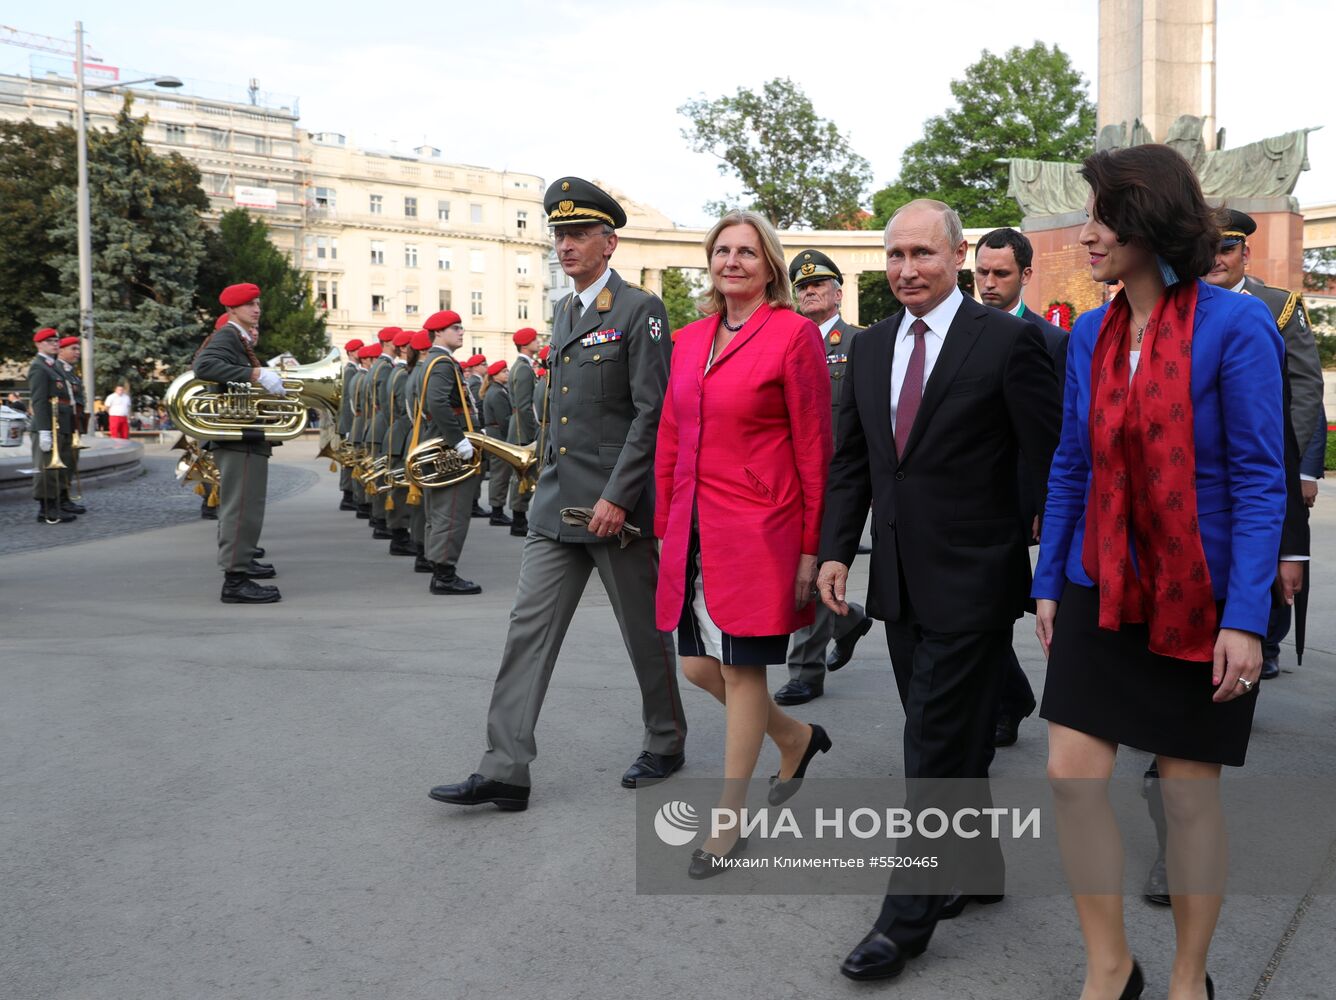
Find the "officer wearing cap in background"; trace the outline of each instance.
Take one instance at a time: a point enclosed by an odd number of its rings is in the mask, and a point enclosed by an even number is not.
[[[435,340],[431,331],[424,329],[414,333],[410,340],[408,357],[409,367],[405,396],[408,415],[409,437],[405,447],[405,456],[413,445],[414,426],[420,427],[420,412],[422,383],[426,368],[426,355]],[[410,488],[407,502],[409,509],[409,533],[415,551],[414,572],[432,573],[434,568],[425,555],[426,527],[426,509],[425,498],[420,490]]]
[[[378,332],[378,342],[381,349],[379,356],[373,360],[370,370],[370,386],[372,419],[370,433],[371,452],[374,460],[385,456],[385,445],[389,424],[389,413],[388,382],[393,369],[393,340],[402,331],[397,327],[385,327]],[[392,538],[392,533],[387,523],[387,501],[390,495],[387,490],[381,489],[371,498],[372,514],[370,521],[373,539],[387,540]]]
[[[354,338],[346,342],[344,348],[347,358],[343,371],[339,413],[336,429],[342,440],[346,443],[351,441],[354,416],[352,394],[350,384],[354,375],[359,369],[356,353],[364,344],[362,340]],[[342,495],[338,510],[355,512],[358,508],[353,492],[355,484],[352,478],[352,470],[349,464],[340,465],[339,484]]]
[[[392,470],[402,470],[411,429],[406,405],[408,374],[406,355],[413,336],[413,332],[400,330],[391,341],[393,354],[392,367],[387,386],[387,430],[384,438],[383,449]],[[395,556],[413,556],[417,553],[410,536],[410,510],[407,502],[408,488],[397,486],[388,491],[386,502],[386,521],[391,534],[389,554]]]
[[[61,497],[64,488],[64,469],[50,468],[55,452],[59,453],[62,463],[72,450],[73,411],[67,404],[69,390],[64,371],[57,361],[59,334],[54,328],[43,328],[35,333],[33,338],[37,351],[28,371],[29,413],[33,475],[33,497],[39,505],[37,521],[49,524],[66,523],[76,519],[76,511],[62,509]]]
[[[469,397],[473,413],[478,423],[482,423],[482,402],[481,393],[487,362],[486,356],[478,352],[460,363],[464,373],[464,385]],[[477,494],[472,505],[471,516],[478,518],[488,518],[490,513],[480,504],[481,490],[481,482],[479,482]],[[489,463],[484,460],[484,469],[490,469]]]
[[[487,368],[488,379],[482,397],[483,427],[488,436],[503,441],[507,440],[508,429],[512,414],[512,404],[508,388],[509,374],[507,362],[501,359]],[[496,454],[489,458],[490,470],[488,488],[491,511],[489,525],[510,527],[513,522],[505,513],[505,505],[511,474],[511,466]]]
[[[87,433],[87,423],[84,405],[84,385],[80,373],[81,342],[78,336],[65,336],[58,341],[57,364],[64,372],[67,396],[62,398],[62,408],[68,405],[71,419],[72,433]],[[78,483],[80,449],[75,447],[72,439],[68,454],[61,453],[67,467],[61,478],[61,510],[81,516],[87,512],[82,504],[71,499],[70,491],[71,483]]]
[[[535,409],[535,391],[536,379],[533,361],[539,350],[537,331],[531,328],[523,328],[515,332],[512,338],[518,353],[510,375],[509,390],[512,409],[508,440],[515,445],[527,445],[537,440],[537,413]],[[524,537],[528,532],[527,514],[530,504],[530,495],[521,496],[518,491],[518,477],[512,477],[508,500],[514,517],[510,530],[511,536]]]
[[[872,622],[861,605],[850,603],[848,616],[840,618],[818,601],[813,625],[795,632],[790,646],[788,664],[790,680],[774,694],[775,701],[782,705],[796,705],[808,702],[822,695],[827,671],[839,669],[851,659],[857,641],[871,629]],[[799,252],[789,265],[789,277],[793,286],[799,312],[818,326],[824,340],[831,385],[833,433],[838,423],[836,419],[844,385],[850,376],[847,369],[849,344],[860,329],[846,324],[840,316],[843,277],[837,265],[826,255],[814,249]],[[827,649],[833,637],[836,645],[827,658]]]
[[[541,447],[542,463],[521,558],[518,586],[488,716],[486,750],[477,771],[462,782],[433,788],[429,796],[439,801],[467,805],[494,803],[503,810],[527,809],[530,790],[529,764],[537,755],[535,728],[555,662],[592,570],[598,572],[618,623],[640,687],[644,728],[642,752],[621,778],[622,787],[637,788],[665,779],[683,765],[686,729],[672,644],[654,623],[658,557],[653,531],[653,452],[669,367],[670,345],[666,309],[658,297],[625,282],[608,265],[627,215],[615,200],[588,181],[569,176],[552,183],[544,198],[559,263],[574,282],[575,292],[558,306],[554,320],[547,416]],[[591,511],[588,522],[561,517],[567,507]],[[624,526],[638,529],[639,537],[622,534]]]
[[[202,447],[213,452],[220,476],[220,497],[218,531],[218,562],[225,578],[220,599],[225,603],[273,603],[282,599],[277,587],[257,584],[253,581],[277,575],[273,567],[255,560],[263,522],[267,489],[268,464],[273,445],[256,434],[256,440],[206,440]],[[279,373],[262,365],[255,354],[261,310],[259,286],[248,283],[225,287],[218,300],[227,308],[227,322],[207,337],[195,356],[193,367],[197,379],[219,383],[220,391],[229,383],[254,383],[273,396],[287,395]]]

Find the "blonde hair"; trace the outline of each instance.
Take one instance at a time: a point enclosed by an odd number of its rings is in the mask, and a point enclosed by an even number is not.
[[[751,225],[759,235],[762,253],[772,272],[772,276],[765,289],[765,301],[773,308],[793,308],[793,296],[781,245],[775,229],[765,217],[755,211],[745,210],[734,210],[723,216],[706,235],[704,242],[707,274],[711,274],[710,265],[715,243],[724,229],[736,225]],[[725,308],[724,295],[714,286],[712,276],[710,284],[703,296],[700,305],[704,313],[722,313]]]

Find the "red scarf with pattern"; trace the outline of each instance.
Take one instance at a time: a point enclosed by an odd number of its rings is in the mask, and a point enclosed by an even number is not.
[[[1149,622],[1149,649],[1157,654],[1193,661],[1212,661],[1218,615],[1198,525],[1191,378],[1193,323],[1198,293],[1196,281],[1186,281],[1166,289],[1145,327],[1138,367],[1133,376],[1128,356],[1132,313],[1122,290],[1108,306],[1094,349],[1089,424],[1093,470],[1082,556],[1083,566],[1099,588],[1099,627],[1117,631],[1123,623]],[[1129,561],[1129,533],[1137,565]]]

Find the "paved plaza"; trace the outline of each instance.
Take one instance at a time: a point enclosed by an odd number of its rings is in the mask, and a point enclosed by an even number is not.
[[[216,998],[536,998],[732,998],[892,996],[928,1000],[1076,997],[1083,959],[1070,899],[1014,896],[940,926],[927,954],[885,986],[854,984],[838,975],[839,962],[870,926],[880,900],[854,896],[638,896],[635,891],[634,796],[618,779],[640,748],[639,693],[606,597],[593,579],[561,659],[540,721],[532,803],[523,814],[444,806],[426,798],[431,785],[463,779],[476,765],[523,543],[475,519],[459,570],[485,589],[480,597],[440,598],[353,515],[338,512],[336,478],[305,441],[275,453],[272,500],[261,541],[279,571],[280,605],[221,605],[212,523],[198,520],[195,494],[164,480],[172,455],[152,447],[142,479],[86,493],[90,516],[68,527],[35,524],[29,500],[0,500],[0,596],[4,609],[3,685],[0,696],[0,997],[18,1000],[202,1000]],[[1209,962],[1220,998],[1295,1000],[1336,996],[1336,859],[1308,895],[1229,898]],[[1314,516],[1314,600],[1303,667],[1285,647],[1282,677],[1263,686],[1246,773],[1330,775],[1336,753],[1336,490],[1326,481]],[[813,764],[813,777],[901,774],[901,713],[879,628],[799,717],[824,724],[836,746]],[[684,777],[716,776],[722,768],[723,712],[706,694],[682,682],[690,729]],[[1173,932],[1170,914],[1128,899],[1131,943],[1147,972],[1149,998],[1165,995]],[[1044,726],[1031,717],[1015,747],[998,752],[994,775],[1043,775]],[[1028,618],[1016,626],[1018,655],[1038,690],[1043,662]],[[1119,772],[1138,774],[1144,755],[1124,754]],[[778,754],[768,745],[756,773],[774,773]],[[858,560],[851,586],[864,592],[867,560]],[[1275,830],[1275,851],[1286,852],[1286,830]]]

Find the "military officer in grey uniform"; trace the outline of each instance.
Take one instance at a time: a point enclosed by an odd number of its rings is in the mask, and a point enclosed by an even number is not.
[[[409,436],[405,449],[405,457],[418,442],[414,440],[414,428],[421,429],[419,414],[422,380],[426,368],[425,355],[432,348],[433,336],[427,329],[415,332],[410,341],[408,357],[408,374],[405,393],[406,406],[409,418]],[[425,556],[426,518],[425,498],[417,487],[410,487],[406,501],[409,511],[409,532],[415,552],[414,571],[421,573],[433,573],[433,566]]]
[[[527,445],[537,440],[537,415],[534,405],[535,385],[536,381],[533,360],[539,349],[536,331],[530,327],[517,330],[512,339],[518,352],[510,374],[509,392],[512,409],[512,415],[509,425],[509,442],[518,445]],[[518,477],[513,477],[510,484],[509,501],[514,520],[510,528],[511,535],[524,538],[528,532],[527,514],[531,499],[529,495],[521,496],[518,491]]]
[[[80,372],[81,341],[78,336],[66,336],[58,340],[57,367],[64,370],[66,393],[62,398],[62,408],[69,406],[72,439],[67,453],[62,455],[67,467],[61,475],[61,510],[81,516],[87,512],[85,507],[71,497],[71,484],[78,484],[80,449],[75,443],[74,433],[81,435],[87,431],[84,403],[84,385]]]
[[[557,306],[553,331],[547,426],[541,443],[543,460],[522,555],[517,592],[488,716],[487,747],[477,771],[461,783],[434,787],[429,794],[438,801],[469,805],[492,803],[507,811],[528,808],[531,762],[538,754],[534,732],[555,662],[592,570],[597,570],[617,619],[641,692],[644,734],[641,754],[621,778],[623,787],[635,788],[665,779],[683,765],[686,727],[676,676],[676,659],[668,636],[656,629],[654,607],[659,561],[653,536],[653,452],[669,366],[670,344],[666,311],[657,296],[626,283],[608,265],[627,216],[615,200],[588,181],[568,176],[553,183],[544,196],[558,260],[575,285],[575,293]],[[593,510],[588,524],[565,522],[560,512],[567,507]],[[618,537],[625,524],[642,532],[623,547]]]
[[[487,368],[488,380],[482,396],[483,428],[488,436],[503,441],[507,440],[509,424],[512,416],[512,405],[508,389],[509,374],[507,362],[501,359]],[[513,520],[505,515],[505,505],[511,478],[511,465],[498,456],[494,455],[489,458],[490,466],[488,491],[491,510],[489,524],[493,526],[512,526]]]
[[[396,327],[386,327],[377,334],[382,353],[373,360],[370,371],[370,389],[372,417],[370,431],[370,445],[373,458],[385,457],[385,440],[389,428],[388,409],[388,383],[393,367],[393,339],[401,330]],[[387,523],[386,502],[390,495],[389,491],[382,488],[371,498],[372,514],[370,521],[373,538],[384,541],[393,537]]]
[[[353,375],[358,369],[356,351],[365,345],[360,339],[356,338],[346,341],[345,348],[347,359],[343,371],[339,413],[336,430],[345,443],[350,442],[353,422],[353,401],[350,385]],[[339,483],[342,496],[339,506],[340,511],[357,511],[357,505],[353,493],[354,483],[349,465],[341,465],[339,475]]]
[[[269,459],[273,446],[257,431],[247,431],[241,440],[206,440],[202,447],[213,452],[220,476],[220,500],[218,528],[218,563],[225,576],[221,599],[224,603],[273,603],[281,600],[277,587],[256,584],[253,580],[276,576],[273,566],[255,560],[264,517]],[[262,365],[254,353],[260,315],[260,289],[252,283],[226,287],[219,298],[228,311],[228,322],[210,335],[197,352],[193,365],[196,378],[217,383],[223,392],[229,383],[257,383],[264,391],[276,396],[287,395],[279,373]]]
[[[872,622],[861,605],[849,603],[849,615],[842,618],[833,614],[818,601],[814,625],[795,631],[790,647],[788,663],[790,680],[774,694],[775,701],[783,706],[803,704],[823,695],[827,670],[838,670],[851,659],[857,641],[871,629]],[[847,369],[849,344],[860,329],[846,324],[840,316],[843,274],[828,256],[812,248],[800,252],[789,265],[789,276],[798,300],[798,311],[817,325],[824,341],[831,384],[832,412],[832,434],[838,424],[836,418],[843,388],[849,376]],[[835,645],[828,658],[827,650],[833,638]]]
[[[69,404],[69,386],[63,369],[57,359],[59,335],[55,329],[43,328],[35,333],[33,339],[38,352],[29,366],[28,379],[30,432],[32,445],[33,495],[39,506],[37,521],[49,524],[67,523],[76,519],[76,511],[61,508],[64,470],[50,467],[56,452],[64,463],[72,449],[73,411]]]
[[[460,364],[451,354],[462,345],[464,332],[458,313],[447,310],[435,313],[426,320],[425,328],[435,334],[435,343],[418,363],[425,366],[422,385],[422,404],[415,434],[419,443],[438,437],[467,461],[473,457],[474,445],[463,435],[476,427]],[[429,591],[438,595],[468,595],[481,593],[481,586],[458,575],[457,566],[469,529],[479,476],[474,476],[454,485],[424,489],[427,519],[425,554],[434,567]]]
[[[372,345],[365,344],[356,351],[357,367],[347,382],[353,415],[351,425],[350,442],[359,454],[365,449],[366,431],[369,416],[365,408],[365,399],[363,388],[371,361],[370,350]],[[371,516],[371,505],[362,484],[353,478],[352,488],[357,518],[369,520]]]
[[[1301,452],[1313,436],[1315,428],[1326,423],[1322,400],[1324,387],[1321,364],[1314,333],[1300,293],[1270,286],[1244,272],[1251,257],[1246,238],[1256,231],[1256,222],[1248,214],[1235,210],[1227,210],[1220,247],[1211,270],[1204,279],[1214,285],[1259,298],[1270,310],[1284,341],[1286,368],[1290,386],[1289,431],[1293,432],[1296,449]],[[1293,607],[1284,601],[1274,601],[1263,646],[1262,680],[1279,677],[1280,642],[1290,631]],[[1301,586],[1306,585],[1305,558],[1281,551],[1280,574],[1293,573]]]
[[[399,330],[391,343],[393,347],[392,368],[387,384],[386,396],[387,427],[383,447],[391,469],[402,470],[411,429],[406,405],[408,374],[406,355],[412,336],[411,332]],[[410,518],[406,487],[394,487],[386,497],[386,521],[391,534],[389,554],[395,556],[416,556],[416,550],[411,541],[409,528]]]

